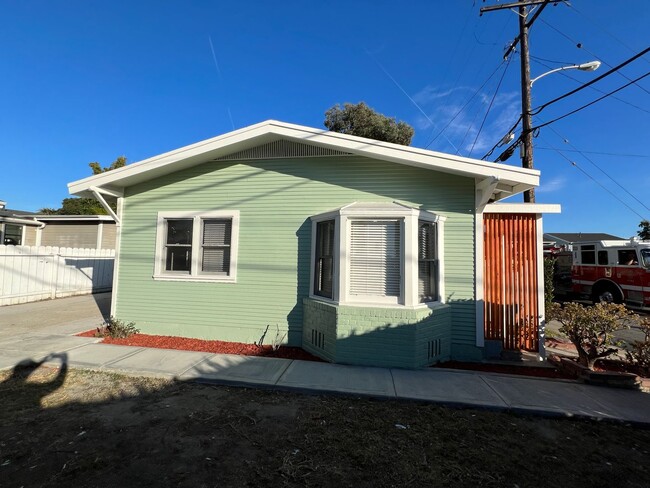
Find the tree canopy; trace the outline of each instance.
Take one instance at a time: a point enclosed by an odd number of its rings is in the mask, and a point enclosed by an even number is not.
[[[326,111],[324,125],[328,130],[382,141],[409,146],[415,131],[412,126],[406,123],[384,115],[377,112],[363,102],[357,104],[345,103],[343,107],[337,104]]]
[[[638,231],[637,232],[638,236],[643,240],[650,240],[650,221],[646,220],[642,220],[639,225],[640,230]]]
[[[93,198],[85,198],[71,197],[63,199],[61,207],[57,209],[51,208],[43,208],[39,210],[39,213],[47,215],[105,215],[107,212],[98,201]],[[91,169],[94,176],[99,174],[125,166],[128,158],[120,156],[112,163],[107,167],[102,167],[99,162],[92,162],[88,164]]]

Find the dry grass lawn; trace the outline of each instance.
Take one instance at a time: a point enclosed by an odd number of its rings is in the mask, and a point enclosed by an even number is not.
[[[61,486],[82,487],[109,486],[161,486],[206,487],[226,486],[405,487],[538,487],[559,486],[582,487],[650,487],[650,430],[606,423],[526,417],[476,410],[459,410],[418,403],[321,396],[204,385],[80,370],[57,370],[41,367],[0,372],[0,486]]]

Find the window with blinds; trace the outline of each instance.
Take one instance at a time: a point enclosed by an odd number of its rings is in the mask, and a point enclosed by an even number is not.
[[[333,297],[334,256],[335,220],[326,220],[328,221],[318,222],[316,226],[316,235],[314,279],[314,294],[329,298]]]
[[[156,236],[156,252],[153,279],[158,280],[183,281],[209,281],[229,283],[237,283],[237,266],[239,219],[239,210],[216,210],[205,212],[179,211],[166,211],[158,213]]]
[[[350,245],[349,278],[349,295],[373,297],[394,297],[399,298],[401,294],[401,220],[355,220],[351,222]]]
[[[201,269],[203,273],[211,273],[223,275],[228,275],[230,270],[230,253],[232,226],[232,219],[203,219],[202,224]]]
[[[436,226],[434,223],[420,220],[418,223],[418,295],[420,303],[430,302],[438,300],[438,264],[436,244],[437,240],[436,231]]]

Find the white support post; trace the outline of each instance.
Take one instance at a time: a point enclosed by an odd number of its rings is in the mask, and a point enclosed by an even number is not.
[[[545,316],[544,269],[543,246],[543,229],[542,214],[536,214],[536,229],[537,235],[536,250],[537,266],[538,272],[537,274],[538,294],[537,298],[538,302],[538,310],[539,314],[538,321],[538,335],[539,347],[538,352],[540,361],[546,360],[545,339],[545,330],[546,320]]]

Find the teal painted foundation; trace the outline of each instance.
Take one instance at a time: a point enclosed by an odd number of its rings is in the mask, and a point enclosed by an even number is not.
[[[306,298],[303,302],[304,317],[303,328],[303,348],[311,353],[328,361],[345,364],[385,367],[418,368],[451,359],[451,307],[443,304],[431,308],[425,307],[414,309],[347,306]]]

